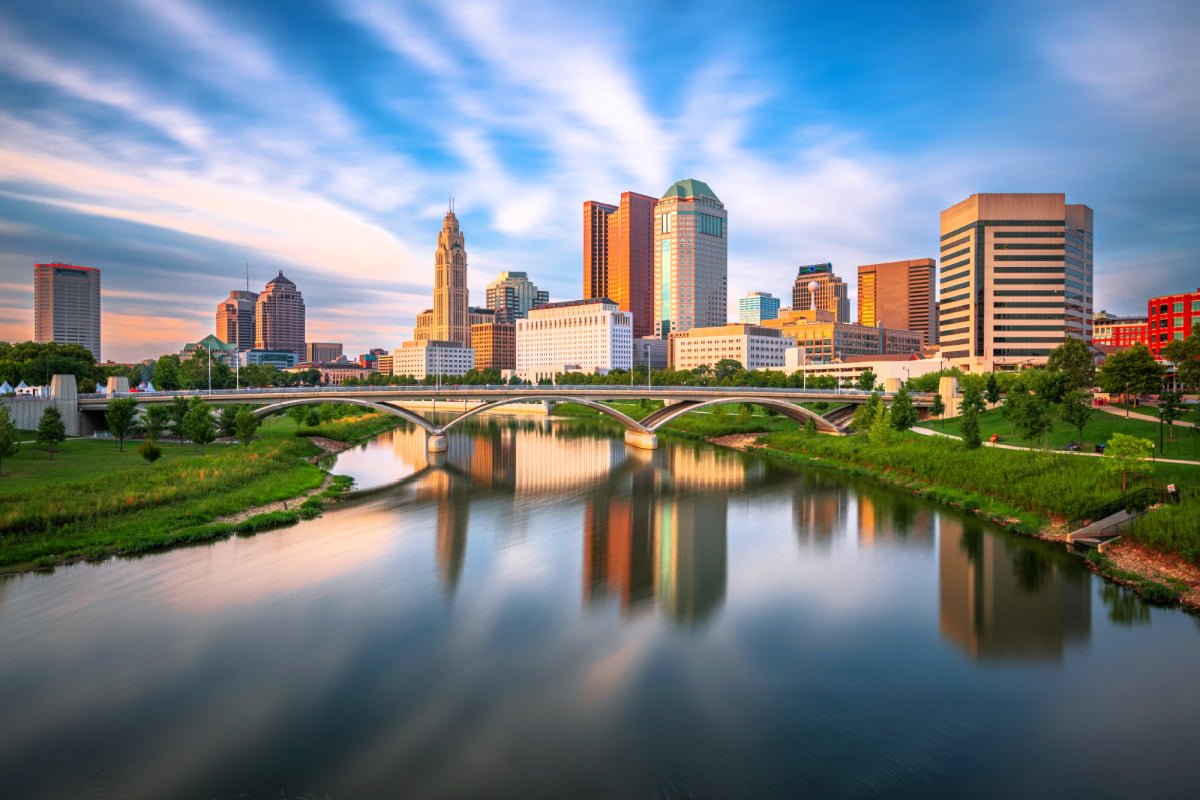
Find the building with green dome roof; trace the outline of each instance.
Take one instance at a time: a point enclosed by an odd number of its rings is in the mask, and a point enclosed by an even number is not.
[[[727,212],[722,202],[705,182],[694,179],[684,179],[676,182],[664,193],[655,208],[654,233],[654,335],[666,340],[672,332],[680,332],[696,328],[721,326],[727,322],[728,247],[727,242]]]

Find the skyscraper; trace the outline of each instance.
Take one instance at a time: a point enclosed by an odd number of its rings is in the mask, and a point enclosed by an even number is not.
[[[583,299],[594,299],[607,298],[609,261],[609,231],[608,216],[617,210],[616,206],[600,203],[596,201],[586,201],[583,207]]]
[[[249,291],[233,290],[227,299],[218,304],[216,311],[216,337],[227,344],[233,344],[239,351],[253,349],[255,345],[256,329],[256,305],[259,294]]]
[[[842,279],[834,275],[831,263],[826,262],[821,264],[801,266],[794,283],[792,297],[793,310],[822,310],[834,313],[836,322],[851,322],[848,295],[848,288]]]
[[[1092,209],[1083,205],[1067,205],[1063,194],[976,194],[940,213],[941,244],[939,340],[944,358],[986,366],[1045,363],[1048,354],[1068,337],[1091,340],[1093,290]]]
[[[34,299],[34,340],[39,343],[80,344],[91,352],[98,362],[101,358],[101,314],[100,269],[56,263],[35,264]]]
[[[858,308],[858,322],[863,325],[874,326],[881,324],[887,327],[921,333],[923,343],[928,344],[936,341],[936,319],[934,289],[935,262],[932,258],[901,261],[859,266],[857,298]]]
[[[621,194],[619,207],[588,200],[584,205],[584,285],[587,298],[608,298],[617,303],[619,308],[633,315],[635,336],[649,336],[653,329],[653,274],[654,210],[657,203],[656,198],[631,192]]]
[[[269,281],[258,297],[255,312],[256,316],[255,349],[295,353],[298,359],[305,358],[305,305],[301,294],[292,281],[286,278],[281,269],[277,276]]]
[[[727,321],[727,213],[724,206],[709,186],[700,180],[686,179],[673,184],[655,206],[654,241],[654,335],[665,339],[673,331],[684,331],[696,327],[712,327],[722,325]]]
[[[466,346],[470,346],[470,323],[468,314],[467,259],[464,238],[453,210],[448,210],[444,218],[435,255],[435,281],[432,325],[428,338],[435,341],[454,341]]]
[[[487,308],[495,310],[495,323],[513,325],[516,319],[526,318],[528,311],[536,305],[549,303],[549,292],[538,289],[528,278],[525,272],[507,271],[501,273],[497,279],[488,285],[486,293]]]
[[[780,300],[769,293],[755,291],[739,299],[739,323],[744,324],[757,325],[764,320],[776,319],[779,313],[780,305]]]

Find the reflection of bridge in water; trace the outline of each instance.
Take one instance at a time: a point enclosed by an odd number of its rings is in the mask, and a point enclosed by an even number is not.
[[[557,403],[573,403],[591,407],[625,426],[625,442],[644,449],[657,448],[657,431],[686,413],[721,404],[736,402],[757,405],[802,423],[812,420],[825,433],[840,433],[848,411],[869,399],[871,393],[855,390],[829,390],[751,387],[540,386],[536,387],[478,386],[414,387],[330,387],[287,389],[263,389],[117,394],[136,398],[141,404],[170,403],[177,396],[198,396],[211,403],[262,405],[254,412],[262,418],[295,406],[328,403],[353,404],[404,418],[426,432],[426,448],[437,453],[447,448],[446,432],[481,413],[513,404],[541,403],[550,409]],[[445,424],[435,422],[402,404],[438,400],[474,401],[475,405]],[[666,404],[639,421],[604,403],[609,401],[663,400]],[[105,410],[111,395],[79,395],[79,412],[94,414]],[[933,403],[933,395],[911,394],[914,405],[925,410]],[[796,404],[823,402],[835,406],[824,414]]]

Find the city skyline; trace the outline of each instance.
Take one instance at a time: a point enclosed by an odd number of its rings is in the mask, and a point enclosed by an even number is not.
[[[212,330],[212,301],[243,285],[247,261],[257,284],[282,269],[306,290],[311,339],[344,342],[349,353],[399,345],[432,295],[427,239],[454,194],[463,228],[471,233],[470,305],[484,306],[483,287],[504,270],[523,270],[556,301],[582,298],[579,209],[584,201],[634,191],[654,195],[686,175],[715,186],[735,222],[729,244],[728,320],[737,319],[736,299],[755,289],[785,297],[798,265],[831,261],[849,275],[858,265],[937,256],[939,212],[975,192],[1060,192],[1088,203],[1096,215],[1095,308],[1123,315],[1144,313],[1146,297],[1191,291],[1200,233],[1194,140],[1200,121],[1188,88],[1199,59],[1187,43],[1200,27],[1200,10],[1184,2],[1057,4],[1052,8],[924,3],[919,8],[833,9],[806,3],[729,15],[724,6],[702,4],[684,21],[663,6],[560,9],[552,4],[382,4],[356,0],[245,6],[229,2],[125,2],[100,7],[53,1],[8,3],[0,14],[0,85],[9,101],[0,116],[0,340],[33,338],[32,264],[58,261],[103,269],[103,355],[121,362],[172,352]]]

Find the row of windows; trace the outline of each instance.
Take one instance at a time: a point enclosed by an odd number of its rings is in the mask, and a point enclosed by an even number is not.
[[[970,247],[966,248],[963,248],[957,251],[951,253],[945,254],[942,257],[943,260],[949,259],[956,258],[960,256],[965,255],[970,252]]]
[[[1018,357],[1041,356],[1047,356],[1051,352],[1051,348],[998,348],[993,351],[994,356],[999,357]]]
[[[997,343],[1031,343],[1042,342],[1056,337],[1044,336],[1038,337],[996,337],[992,340]]]
[[[963,260],[950,264],[944,264],[941,268],[941,272],[944,276],[949,271],[970,264],[970,259],[963,259]]]
[[[1048,285],[1064,285],[1064,280],[1060,278],[996,278],[994,284],[1001,285],[1027,285],[1031,286]]]
[[[940,302],[944,305],[958,301],[969,299],[969,292],[954,296],[943,296]]]
[[[1171,311],[1174,313],[1181,313],[1185,311],[1185,301],[1176,301],[1171,304]],[[1200,300],[1192,300],[1190,311],[1196,312],[1200,311]],[[1168,304],[1163,303],[1159,307],[1157,314],[1164,314],[1168,313]],[[1150,313],[1155,313],[1152,308]]]
[[[1068,249],[1064,244],[1052,243],[995,243],[992,249],[1001,250],[1061,250]]]
[[[1055,238],[1060,239],[1064,237],[1064,232],[1058,231],[1030,231],[1026,232],[1014,231],[995,231],[992,235],[996,238]]]
[[[1065,226],[1065,220],[1017,220],[1013,221],[999,220],[981,220],[966,225],[941,236],[942,241],[977,227],[986,227],[990,226],[1003,227],[1040,227]]]
[[[1019,262],[1042,261],[1065,261],[1064,255],[1038,254],[1025,254],[1023,255],[997,255],[993,256],[993,260],[999,262]]]
[[[1021,297],[1044,296],[1063,296],[1065,292],[1058,290],[1043,290],[1039,291],[1035,290],[1024,291],[1018,290],[1001,290],[994,293],[996,297]],[[1042,303],[1034,305],[1047,305],[1050,303]],[[995,304],[998,306],[1002,304]]]
[[[1002,320],[1048,319],[1063,320],[1063,314],[1039,314],[1035,313],[1011,314],[1002,314],[995,314],[995,319]],[[1029,305],[1040,305],[1038,304],[1026,304]]]
[[[1057,272],[1064,271],[1064,268],[1052,265],[1045,266],[1027,267],[1000,266],[994,267],[994,272],[999,274],[1008,273],[1036,273]]]
[[[969,236],[966,236],[949,243],[942,244],[940,250],[944,252],[944,251],[969,242],[970,238]]]
[[[996,331],[1006,331],[1013,332],[1026,331],[1030,332],[1039,331],[1062,331],[1062,324],[1058,325],[997,325],[992,328]]]

